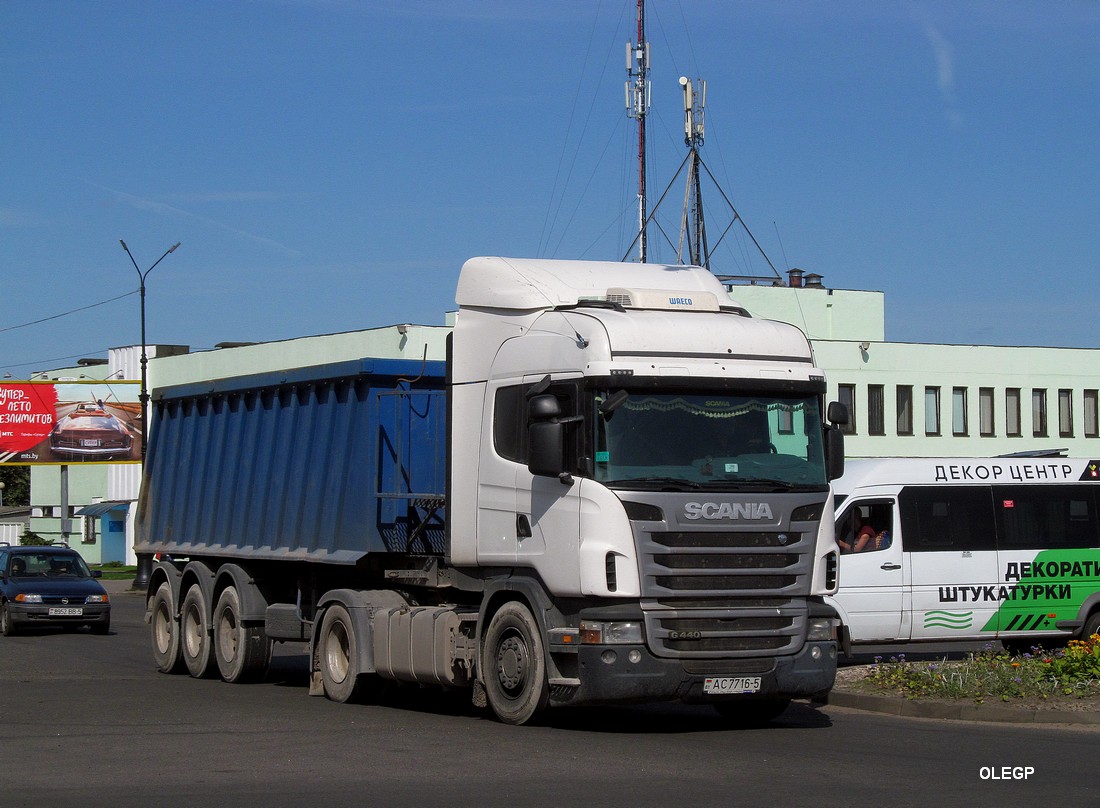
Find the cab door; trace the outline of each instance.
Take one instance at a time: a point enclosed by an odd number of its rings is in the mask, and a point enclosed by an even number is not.
[[[909,638],[904,616],[906,581],[901,542],[897,540],[896,503],[892,497],[848,499],[836,522],[837,539],[853,549],[845,551],[843,544],[840,562],[840,587],[835,599],[847,615],[847,625],[852,642],[892,641]],[[854,551],[854,540],[864,520],[870,524],[877,538],[859,552]]]
[[[516,547],[516,565],[534,569],[549,589],[559,594],[580,594],[579,544],[580,540],[581,480],[568,477],[534,475],[524,466],[519,466],[515,480],[516,516],[518,527],[518,539]],[[581,414],[581,388],[579,376],[554,381],[544,392],[558,399],[562,419],[571,419],[565,430],[564,458],[566,471],[580,475],[579,456],[583,436],[581,422],[572,420]],[[524,379],[529,386],[539,381],[535,376]]]

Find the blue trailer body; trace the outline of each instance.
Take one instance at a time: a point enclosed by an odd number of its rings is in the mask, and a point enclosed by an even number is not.
[[[364,359],[157,389],[153,395],[154,415],[138,515],[136,552],[354,564],[370,553],[411,552],[445,553],[446,425],[446,378],[444,362]]]

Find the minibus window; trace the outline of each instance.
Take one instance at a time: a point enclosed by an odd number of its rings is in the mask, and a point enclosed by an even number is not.
[[[1001,549],[1060,549],[1094,547],[1100,546],[1100,522],[1098,518],[1095,492],[1092,486],[1083,485],[994,486],[994,503],[998,519],[998,532]]]
[[[926,487],[906,486],[899,496],[906,550],[917,552],[940,551],[991,551],[996,549],[996,532],[990,487],[948,486]]]

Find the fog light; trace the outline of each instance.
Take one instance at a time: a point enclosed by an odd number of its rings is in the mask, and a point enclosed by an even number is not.
[[[820,646],[814,646],[811,650],[811,657],[815,660],[819,660],[822,655]]]
[[[628,654],[628,658],[630,662],[636,664],[641,661],[642,656],[640,651],[636,649],[632,649]]]
[[[601,655],[602,661],[607,664],[614,664],[617,660],[617,653],[612,650],[605,650]]]

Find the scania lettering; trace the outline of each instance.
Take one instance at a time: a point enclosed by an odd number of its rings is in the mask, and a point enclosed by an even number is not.
[[[701,519],[707,520],[734,519],[773,520],[773,515],[769,504],[765,502],[761,503],[742,503],[690,502],[685,505],[685,517],[690,520]]]
[[[1012,650],[1028,650],[1032,645],[1056,646],[1071,638],[1100,633],[1100,466],[1096,459],[1001,457],[997,458],[852,460],[836,486],[837,537],[842,549],[840,590],[832,601],[842,618],[842,639],[847,643],[999,639]],[[870,538],[859,541],[867,524]]]
[[[837,562],[830,481],[842,471],[841,405],[830,405],[830,427],[823,417],[826,384],[804,335],[794,327],[752,317],[729,299],[717,278],[700,267],[480,258],[465,263],[458,282],[458,308],[445,357],[415,361],[374,358],[158,388],[138,520],[138,553],[157,555],[146,596],[153,654],[159,670],[241,682],[265,676],[273,642],[302,642],[309,651],[310,692],[343,702],[370,696],[386,681],[466,689],[504,722],[522,724],[547,707],[651,701],[707,702],[734,721],[760,723],[782,712],[791,699],[815,697],[832,687],[836,662],[836,613],[823,599],[835,591]]]

